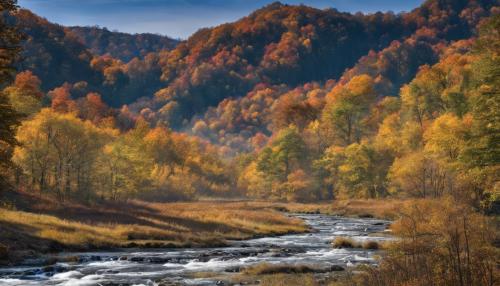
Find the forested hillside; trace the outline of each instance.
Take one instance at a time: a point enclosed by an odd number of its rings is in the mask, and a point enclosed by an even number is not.
[[[478,30],[499,9],[496,1],[433,0],[408,13],[347,14],[333,9],[322,9],[273,3],[235,22],[208,29],[202,29],[174,48],[175,42],[155,35],[128,35],[97,28],[68,28],[51,23],[26,10],[20,10],[8,18],[25,36],[17,77],[3,92],[23,118],[16,137],[21,144],[14,152],[14,162],[22,169],[15,177],[23,188],[55,193],[63,200],[66,196],[116,198],[126,196],[188,198],[210,194],[291,200],[320,200],[338,197],[438,196],[470,186],[468,179],[481,177],[473,194],[461,194],[476,205],[494,200],[492,174],[496,170],[476,162],[472,140],[491,147],[496,138],[488,131],[478,131],[482,126],[477,111],[485,78],[481,78],[489,52],[484,40],[477,40]],[[176,182],[189,177],[182,187]],[[439,150],[453,144],[454,150]],[[447,151],[449,158],[439,156]],[[478,141],[475,136],[487,136]]]
[[[242,97],[262,85],[285,85],[289,90],[312,81],[323,83],[328,80],[338,80],[347,69],[354,69],[349,73],[370,73],[380,75],[378,82],[382,95],[397,95],[400,86],[411,79],[420,65],[435,63],[440,48],[449,41],[470,37],[481,18],[488,16],[496,1],[429,1],[411,12],[396,15],[392,13],[378,13],[369,15],[341,13],[333,9],[320,10],[304,6],[292,6],[275,3],[267,6],[236,22],[208,29],[202,29],[170,51],[177,44],[168,38],[152,35],[129,35],[96,28],[64,27],[50,23],[26,10],[21,10],[16,17],[27,38],[20,70],[30,70],[42,80],[42,90],[48,91],[65,84],[86,84],[89,90],[101,93],[105,102],[115,107],[133,103],[141,97],[150,98],[133,108],[134,113],[147,112],[154,121],[168,121],[171,127],[184,128],[194,115],[204,113],[210,106],[217,106],[223,99]]]
[[[159,53],[175,46],[176,42],[168,38],[154,35],[133,35],[111,32],[96,28],[66,27],[51,23],[27,10],[19,10],[9,21],[16,22],[20,30],[27,37],[23,43],[22,61],[18,62],[18,70],[22,71],[29,70],[41,79],[41,89],[46,92],[65,85],[75,86],[82,92],[71,94],[75,99],[91,91],[99,92],[107,104],[118,107],[124,104],[129,104],[142,97],[152,97],[161,86],[160,78],[162,69],[158,66]]]
[[[498,16],[482,27],[482,35],[478,40],[457,42],[444,49],[437,64],[421,66],[415,78],[403,86],[398,97],[377,97],[376,80],[368,74],[357,75],[345,82],[338,83],[323,96],[323,105],[311,116],[310,102],[315,102],[316,91],[303,91],[304,95],[293,103],[294,96],[290,95],[282,99],[289,102],[280,103],[273,125],[274,131],[268,143],[257,152],[257,157],[241,157],[240,162],[245,167],[238,182],[253,195],[293,200],[314,200],[322,198],[347,197],[379,197],[394,196],[427,197],[456,196],[477,206],[497,199],[495,178],[498,168],[498,124],[493,122],[498,116],[498,66],[496,55]]]
[[[108,54],[122,61],[127,62],[136,57],[143,58],[148,54],[152,52],[158,52],[164,50],[171,50],[177,45],[178,41],[165,36],[145,33],[141,34],[130,34],[107,30],[106,28],[94,27],[80,27],[76,26],[64,28],[70,32],[68,33],[73,33],[85,46],[89,48],[92,53],[96,55],[104,55]]]
[[[365,16],[365,18],[386,19],[400,19],[399,29],[403,26],[406,32],[379,49],[366,50],[361,57],[342,68],[343,73],[324,80],[316,80],[296,85],[285,82],[273,84],[265,80],[259,80],[245,97],[234,96],[224,99],[216,108],[211,108],[200,118],[195,118],[189,126],[193,133],[207,138],[218,144],[225,146],[226,152],[231,153],[242,150],[252,150],[256,142],[260,142],[270,135],[276,128],[293,122],[283,122],[283,113],[296,112],[292,109],[299,109],[308,114],[301,115],[313,119],[317,118],[324,103],[324,97],[336,83],[345,84],[355,76],[366,74],[373,78],[374,96],[380,99],[385,96],[398,96],[400,88],[414,77],[421,66],[426,64],[431,65],[437,62],[450,44],[461,39],[468,40],[475,30],[475,26],[484,17],[490,14],[490,7],[495,6],[493,1],[476,2],[472,1],[428,1],[421,7],[409,13],[396,16],[390,14]],[[183,104],[179,105],[176,100],[168,102],[160,112],[182,109]],[[329,64],[339,66],[337,61],[324,60],[314,65],[314,70],[322,70]],[[293,72],[293,69],[287,68],[287,75]],[[352,50],[349,45],[348,51],[340,53],[344,55]],[[305,119],[300,116],[294,120],[299,121]],[[283,44],[283,49],[290,46]],[[183,96],[190,96],[185,91]],[[388,27],[380,27],[386,31]],[[310,75],[315,73],[305,72]],[[307,97],[312,97],[305,102]]]
[[[338,79],[347,68],[353,67],[360,57],[367,55],[371,51],[380,51],[388,47],[396,40],[403,42],[410,41],[407,45],[415,46],[415,53],[412,53],[400,63],[402,69],[408,69],[407,74],[398,74],[394,80],[397,84],[412,77],[420,64],[429,63],[436,59],[430,47],[441,41],[455,40],[470,37],[480,18],[488,15],[494,1],[428,1],[421,7],[407,14],[378,13],[369,15],[341,13],[333,9],[321,10],[303,6],[291,6],[275,3],[265,7],[234,23],[227,24],[211,29],[205,29],[196,33],[160,60],[163,72],[162,77],[168,85],[157,93],[158,98],[167,101],[170,105],[177,104],[179,115],[184,118],[189,117],[194,113],[202,112],[209,106],[215,106],[225,98],[243,96],[260,84],[276,85],[284,84],[291,88],[312,81],[324,82],[329,79]]]

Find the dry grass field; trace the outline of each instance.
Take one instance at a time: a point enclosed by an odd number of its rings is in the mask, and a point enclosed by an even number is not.
[[[243,201],[212,201],[165,203],[150,203],[139,201],[117,202],[106,202],[90,205],[86,205],[69,202],[57,203],[46,197],[42,198],[24,193],[14,193],[0,209],[0,258],[5,262],[49,252],[55,252],[63,250],[76,250],[80,251],[124,247],[205,247],[223,245],[227,239],[240,239],[307,231],[307,227],[298,219],[286,216],[284,212],[323,213],[353,216],[369,216],[387,218],[395,218],[395,211],[402,202],[377,200],[369,201],[337,201],[332,203],[310,204]]]
[[[114,203],[107,202],[89,206],[68,202],[60,205],[47,199],[41,199],[24,194],[22,198],[23,204],[4,205],[0,210],[0,257],[5,261],[37,254],[65,250],[84,250],[121,247],[187,247],[194,246],[203,247],[223,245],[227,239],[245,239],[265,235],[275,235],[308,231],[300,219],[291,218],[272,207],[256,207],[252,204],[223,202],[157,203],[149,203],[137,201]]]
[[[299,213],[319,213],[344,216],[357,217],[372,217],[392,220],[397,218],[398,209],[406,203],[416,200],[385,199],[369,199],[337,200],[330,202],[306,204],[308,203],[280,203],[252,202],[247,204],[256,207],[272,207],[286,212]]]

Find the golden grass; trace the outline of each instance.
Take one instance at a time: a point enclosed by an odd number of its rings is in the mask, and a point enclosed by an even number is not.
[[[362,248],[372,250],[376,250],[380,248],[382,248],[381,244],[375,241],[366,241],[362,244]]]
[[[402,200],[380,199],[372,199],[370,200],[337,200],[330,204],[317,206],[321,213],[325,213],[345,216],[366,217],[374,217],[388,219],[392,219],[396,217],[396,213],[398,209],[402,204]],[[301,205],[292,205],[287,208],[292,210],[296,209],[300,211]],[[311,209],[311,206],[306,206],[306,209]]]
[[[127,241],[127,235],[139,230],[144,231],[143,233],[147,233],[153,231],[149,228],[132,225],[130,226],[114,224],[87,224],[58,218],[54,216],[37,214],[20,211],[15,211],[0,209],[0,224],[10,224],[23,229],[29,229],[30,235],[36,237],[57,242],[69,246],[81,247],[87,245],[91,245],[94,247],[102,247],[114,245],[117,246],[121,242]],[[161,231],[165,236],[170,233],[167,231]],[[158,232],[161,230],[154,230]]]
[[[335,248],[360,248],[362,247],[361,243],[358,242],[350,238],[344,237],[336,237],[332,243],[332,246]]]
[[[332,242],[332,246],[335,248],[361,248],[369,250],[375,250],[383,247],[381,244],[375,241],[368,241],[360,242],[348,237],[336,237]]]
[[[150,204],[148,205],[158,210],[161,214],[195,221],[215,226],[218,231],[229,234],[228,229],[238,230],[232,238],[247,238],[249,234],[260,234],[264,235],[289,233],[294,232],[302,232],[306,230],[301,220],[288,217],[273,209],[271,205],[266,205],[262,207],[258,207],[252,203],[242,202],[189,202],[191,203]]]
[[[253,201],[234,203],[229,203],[234,206],[243,206],[252,209],[265,209],[272,208],[283,212],[317,214],[321,213],[324,214],[345,216],[354,217],[370,217],[386,219],[396,219],[398,211],[404,204],[416,200],[384,199],[372,199],[364,200],[360,199],[358,200],[335,200],[331,202],[311,203],[287,203],[260,201]]]
[[[27,250],[43,252],[77,249],[81,250],[117,247],[165,247],[216,246],[223,245],[226,239],[246,239],[254,237],[303,232],[308,230],[300,219],[288,217],[283,211],[298,213],[319,213],[352,216],[370,216],[384,218],[396,218],[397,209],[404,201],[388,200],[367,200],[335,201],[331,203],[308,204],[294,203],[279,203],[259,201],[210,201],[167,203],[148,203],[140,201],[102,203],[89,206],[70,202],[59,204],[47,198],[34,197],[27,194],[17,194],[17,209],[0,207],[0,243],[3,247],[0,254],[5,253],[5,249],[12,251]]]
[[[0,208],[0,244],[4,245],[1,250],[10,249],[11,251],[30,250],[45,252],[66,249],[84,250],[99,248],[126,247],[160,247],[219,246],[224,244],[226,239],[244,239],[266,235],[275,235],[308,231],[301,220],[289,217],[271,208],[255,208],[244,203],[195,202],[191,203],[155,203],[133,202],[126,206],[98,206],[89,207],[72,204],[31,209],[30,211],[23,211]]]
[[[261,281],[260,285],[265,286],[313,286],[320,285],[316,280],[312,274],[289,275],[285,274],[278,274],[274,275],[264,276]]]
[[[259,202],[249,203],[261,207],[269,207],[271,206],[279,210],[295,213],[318,213],[354,217],[371,217],[385,219],[396,219],[398,215],[398,211],[404,204],[411,203],[418,200],[412,199],[369,199],[365,200],[361,199],[355,199],[351,200],[335,200],[332,202],[327,202],[314,204],[300,203],[277,203]]]

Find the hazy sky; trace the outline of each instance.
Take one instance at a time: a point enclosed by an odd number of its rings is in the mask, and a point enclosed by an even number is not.
[[[20,6],[29,9],[53,22],[65,25],[98,25],[109,29],[132,33],[151,32],[170,36],[176,38],[186,38],[198,29],[236,20],[265,5],[275,0],[18,0]],[[360,11],[364,12],[387,11],[391,10],[395,12],[408,11],[418,6],[423,0],[283,0],[282,3],[295,4],[304,4],[320,8],[334,7],[341,11],[355,12]]]

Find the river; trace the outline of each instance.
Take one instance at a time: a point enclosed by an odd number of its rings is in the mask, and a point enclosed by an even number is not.
[[[70,263],[58,263],[49,267],[21,266],[5,268],[0,268],[0,285],[90,285],[217,285],[228,285],[224,277],[230,277],[245,267],[265,262],[270,264],[303,265],[328,270],[352,267],[359,263],[375,264],[374,256],[377,250],[353,249],[333,249],[330,242],[337,236],[350,237],[358,241],[370,240],[379,242],[389,239],[387,235],[377,235],[387,230],[389,221],[366,218],[350,218],[317,214],[298,214],[293,216],[303,219],[313,232],[230,242],[228,247],[175,249],[127,249],[111,252],[73,253],[59,254],[59,256],[78,257],[78,261]]]

